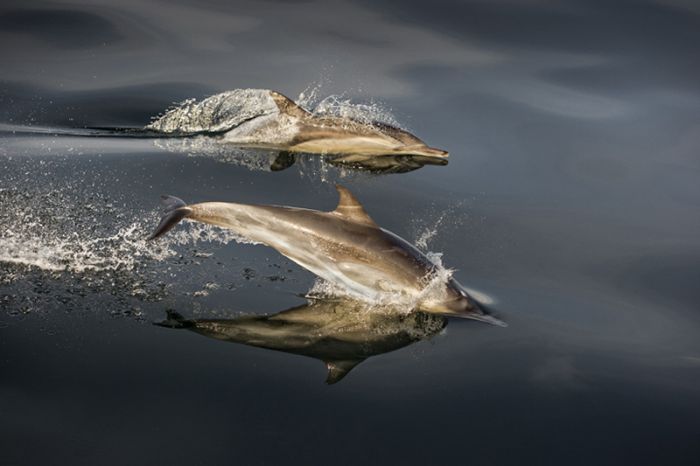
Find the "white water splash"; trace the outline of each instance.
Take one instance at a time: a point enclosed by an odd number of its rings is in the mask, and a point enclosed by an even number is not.
[[[218,133],[229,130],[252,118],[280,113],[277,106],[267,90],[261,89],[236,89],[211,96],[199,102],[194,99],[189,99],[168,110],[161,116],[156,117],[145,129],[166,133],[192,134],[203,133]]]
[[[377,122],[384,123],[396,127],[405,129],[397,120],[390,109],[380,102],[374,101],[367,103],[357,103],[348,98],[338,95],[331,95],[321,100],[313,109],[313,114],[319,116],[333,116],[351,119],[366,124],[371,124]]]
[[[312,84],[299,94],[296,103],[316,116],[331,116],[349,118],[363,123],[370,124],[377,122],[388,124],[399,128],[406,129],[396,118],[390,108],[383,103],[378,101],[372,100],[362,103],[355,102],[349,97],[343,94],[332,94],[325,97],[321,97],[323,88],[326,83],[325,78],[320,81]]]
[[[161,262],[178,254],[176,247],[202,241],[221,243],[233,241],[247,242],[227,230],[207,225],[184,222],[184,227],[159,241],[151,242],[146,240],[156,221],[146,212],[136,212],[125,218],[123,208],[98,197],[86,196],[80,200],[59,191],[51,191],[43,193],[29,193],[6,189],[0,191],[0,263],[29,267],[51,272],[66,272],[74,274],[83,274],[88,272],[135,271],[148,262]],[[0,266],[0,274],[16,273]]]
[[[415,235],[415,240],[414,244],[422,251],[428,251],[432,241],[436,238],[438,233],[448,227],[454,227],[462,225],[466,219],[466,215],[461,211],[464,205],[464,202],[459,202],[437,213],[437,216],[430,215],[420,216],[420,220],[414,222],[414,229],[418,231]]]
[[[194,244],[198,242],[215,242],[225,244],[231,241],[254,244],[244,238],[239,237],[224,229],[203,224],[192,224],[171,234],[157,242],[151,242],[146,239],[153,223],[135,222],[125,227],[119,228],[114,234],[102,236],[88,236],[90,232],[79,232],[75,231],[64,234],[38,222],[29,222],[20,230],[7,228],[0,239],[0,262],[22,265],[52,272],[68,272],[80,274],[86,272],[117,271],[132,271],[143,265],[144,261],[162,261],[177,255],[178,251],[174,247],[180,245]]]
[[[41,224],[34,222],[26,224],[27,229],[20,231],[7,229],[0,240],[0,261],[34,267],[48,271],[64,271],[80,273],[88,271],[119,270],[132,270],[144,259],[162,260],[173,255],[174,251],[169,248],[147,246],[142,224],[134,223],[120,229],[112,235],[88,238],[77,232],[64,235],[52,233]]]
[[[421,289],[416,292],[392,292],[388,291],[375,293],[371,295],[363,294],[340,283],[334,283],[318,278],[312,287],[307,293],[307,297],[311,298],[336,299],[349,299],[365,303],[366,311],[388,307],[400,309],[407,313],[411,312],[417,308],[419,303],[432,300],[442,300],[446,284],[451,280],[454,271],[445,267],[442,263],[442,253],[428,253],[427,257],[435,266],[433,270],[424,277]]]
[[[435,222],[430,227],[426,227],[418,236],[415,242],[415,244],[419,249],[423,250],[427,250],[431,241],[435,238],[448,213],[444,210],[439,216]]]
[[[256,149],[245,149],[219,143],[219,141],[207,136],[200,135],[185,138],[161,139],[154,140],[154,144],[160,149],[175,153],[184,153],[192,157],[204,157],[213,159],[220,162],[244,167],[253,171],[264,171],[268,172],[281,170],[287,167],[277,151],[267,151]]]
[[[327,80],[323,79],[319,81],[311,84],[298,95],[296,102],[299,106],[307,110],[312,109],[316,106],[321,99],[320,95],[322,91],[322,89]]]

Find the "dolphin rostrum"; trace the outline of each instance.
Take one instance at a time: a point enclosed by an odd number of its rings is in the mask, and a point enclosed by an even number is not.
[[[448,152],[430,147],[411,133],[386,123],[336,115],[311,113],[277,91],[261,89],[237,89],[212,96],[199,102],[187,101],[178,107],[172,109],[146,126],[146,130],[175,135],[187,135],[206,134],[218,137],[220,141],[241,147],[259,148],[297,153],[329,154],[363,156],[403,155],[446,159]]]
[[[185,218],[230,229],[245,239],[272,247],[285,256],[330,283],[341,286],[350,294],[361,299],[380,300],[390,297],[409,302],[415,309],[433,313],[474,319],[498,325],[506,325],[485,312],[454,279],[445,274],[427,257],[404,239],[378,226],[370,217],[359,202],[347,188],[336,185],[340,198],[337,208],[332,213],[293,207],[212,202],[187,205],[180,199],[170,196],[162,197],[167,212],[149,239],[157,238]]]
[[[231,319],[205,319],[189,320],[174,311],[168,311],[166,320],[155,324],[163,327],[187,329],[210,338],[307,356],[324,361],[328,371],[326,382],[332,384],[341,380],[349,371],[369,357],[396,350],[439,333],[447,324],[446,319],[440,316],[423,313],[404,313],[392,308],[376,309],[366,313],[363,304],[349,300],[311,300],[306,304],[272,315],[245,315]]]

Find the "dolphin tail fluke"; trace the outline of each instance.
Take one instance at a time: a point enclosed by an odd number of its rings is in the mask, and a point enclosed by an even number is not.
[[[161,196],[161,202],[165,208],[165,214],[162,218],[156,229],[148,239],[151,240],[156,238],[162,235],[171,229],[184,218],[188,216],[193,211],[188,207],[187,207],[184,201],[174,196]]]
[[[365,359],[361,359],[359,360],[346,360],[326,361],[326,365],[328,370],[328,373],[326,381],[327,384],[334,384],[338,382],[344,378],[353,368]]]
[[[165,320],[159,322],[155,322],[152,324],[159,326],[178,329],[191,327],[193,322],[186,319],[181,315],[175,311],[171,310],[167,310],[167,316]]]

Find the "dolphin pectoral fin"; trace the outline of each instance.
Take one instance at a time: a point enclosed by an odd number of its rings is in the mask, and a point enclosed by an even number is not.
[[[161,196],[161,202],[166,208],[165,214],[155,230],[147,240],[152,240],[162,235],[171,229],[184,218],[188,216],[193,211],[188,207],[186,206],[185,202],[178,198],[173,196]]]
[[[192,327],[193,323],[185,318],[181,315],[175,311],[171,310],[167,310],[167,315],[165,320],[158,322],[153,322],[153,324],[162,327],[179,329]]]
[[[339,196],[339,202],[336,208],[333,212],[347,219],[358,223],[362,223],[371,226],[378,227],[372,219],[366,212],[361,204],[349,190],[338,184],[336,186]]]
[[[358,360],[348,360],[326,361],[326,366],[328,370],[328,374],[326,380],[326,384],[335,384],[344,378],[355,366],[364,361],[364,359],[360,359]]]
[[[295,155],[288,151],[280,151],[270,166],[270,171],[280,171],[286,169],[290,167],[295,163],[296,159]]]

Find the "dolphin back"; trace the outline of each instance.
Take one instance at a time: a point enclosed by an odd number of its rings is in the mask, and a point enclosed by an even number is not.
[[[183,200],[173,196],[161,196],[161,202],[165,209],[165,214],[162,218],[156,229],[148,239],[151,240],[159,237],[171,229],[184,218],[192,213],[192,209],[188,208]]]

